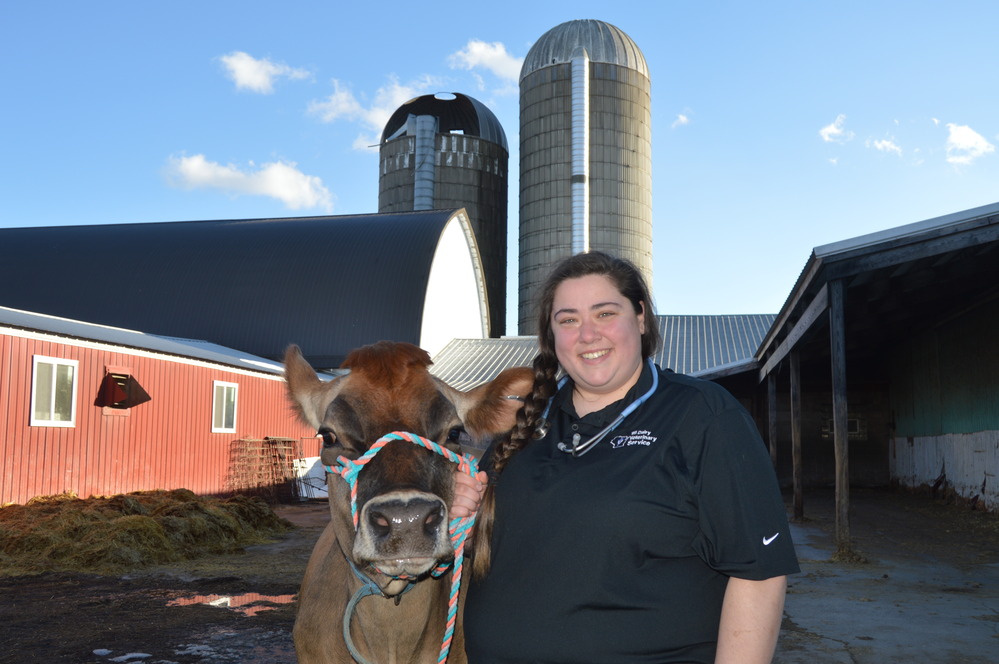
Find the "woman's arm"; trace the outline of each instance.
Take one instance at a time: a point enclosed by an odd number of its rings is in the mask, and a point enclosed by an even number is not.
[[[720,620],[716,664],[768,664],[772,660],[781,623],[786,589],[786,575],[758,581],[730,577],[726,588]]]

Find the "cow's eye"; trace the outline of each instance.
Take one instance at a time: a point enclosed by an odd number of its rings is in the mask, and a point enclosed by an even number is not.
[[[447,446],[456,448],[468,442],[470,438],[463,427],[454,427],[449,430],[445,443]]]
[[[334,432],[329,429],[320,429],[317,435],[322,438],[323,448],[327,449],[338,445],[338,441]]]

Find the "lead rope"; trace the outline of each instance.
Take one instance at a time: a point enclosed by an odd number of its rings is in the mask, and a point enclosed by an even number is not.
[[[476,459],[466,454],[458,455],[432,441],[408,432],[393,432],[382,437],[371,446],[364,455],[353,461],[342,456],[337,459],[337,466],[325,465],[326,471],[340,476],[347,482],[350,489],[352,519],[356,531],[359,520],[356,503],[357,491],[357,478],[362,468],[388,443],[397,440],[408,441],[427,448],[458,465],[458,470],[474,477],[478,471]],[[455,550],[455,558],[451,564],[440,564],[430,572],[435,578],[441,576],[448,567],[453,567],[445,631],[438,660],[439,664],[446,662],[453,638],[456,621],[458,597],[461,581],[464,556],[464,545],[477,516],[474,512],[470,517],[453,518],[449,524],[449,538]],[[371,585],[367,583],[352,597],[344,617],[344,632],[345,640],[352,655],[359,664],[368,664],[355,648],[349,634],[350,619],[354,609],[361,598],[373,593]],[[362,576],[348,557],[348,561],[358,577]]]

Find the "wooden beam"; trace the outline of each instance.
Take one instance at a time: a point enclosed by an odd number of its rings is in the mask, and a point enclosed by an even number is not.
[[[821,319],[821,315],[828,306],[828,286],[824,284],[785,338],[759,371],[758,379],[760,383],[792,349],[814,323]]]
[[[829,312],[834,445],[835,457],[835,530],[836,556],[841,559],[854,557],[850,536],[849,515],[849,468],[847,383],[846,374],[845,316],[844,311],[845,285],[842,279],[827,283],[829,290]]]
[[[803,488],[801,406],[800,357],[798,349],[793,349],[790,354],[790,409],[792,448],[793,476],[793,518],[797,521],[802,521],[804,517],[803,498]]]
[[[776,377],[772,374],[767,377],[768,429],[768,435],[769,449],[772,463],[775,469],[777,468],[777,414],[776,391]]]

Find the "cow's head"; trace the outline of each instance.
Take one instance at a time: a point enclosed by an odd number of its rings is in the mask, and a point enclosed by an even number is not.
[[[481,451],[491,439],[511,429],[520,402],[508,397],[526,395],[532,384],[532,371],[525,368],[507,370],[491,382],[467,392],[455,390],[429,374],[430,355],[411,344],[382,342],[353,351],[342,365],[343,374],[323,383],[295,346],[289,347],[284,360],[290,397],[304,421],[314,427],[323,440],[322,463],[333,466],[340,455],[354,460],[388,432],[403,431],[414,433],[457,452],[462,444]],[[357,479],[358,524],[355,533],[347,484],[337,475],[328,475],[330,508],[337,539],[344,554],[377,582],[387,596],[401,592],[408,582],[398,577],[419,577],[455,556],[448,537],[448,506],[452,499],[454,465],[437,453],[405,441],[388,442],[364,467]]]

